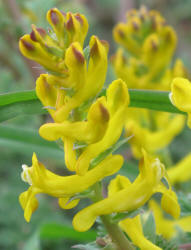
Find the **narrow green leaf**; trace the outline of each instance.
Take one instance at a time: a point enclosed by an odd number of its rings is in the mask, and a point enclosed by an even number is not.
[[[97,157],[92,160],[90,164],[90,168],[91,168],[97,165],[102,161],[109,155],[112,153],[114,153],[116,151],[122,146],[128,142],[128,140],[129,140],[133,137],[131,136],[126,138],[125,138],[118,141],[116,142],[118,143],[116,143],[106,150],[98,155]]]
[[[142,212],[144,211],[140,209],[136,209],[136,210],[130,212],[118,213],[112,217],[111,221],[114,223],[117,223],[122,220],[129,218],[133,218]]]
[[[39,234],[40,233],[36,232],[24,243],[23,250],[41,250],[40,243],[40,239]]]
[[[0,97],[0,122],[11,119],[17,116],[22,115],[29,115],[46,113],[47,111],[43,109],[42,105],[38,99],[34,90],[30,90],[32,91],[27,91],[11,93],[1,94]]]
[[[137,90],[131,89],[129,90],[130,98],[130,107],[145,108],[158,111],[163,111],[167,112],[176,113],[185,114],[185,113],[179,110],[174,106],[172,104],[169,98],[169,93],[171,93],[167,91],[163,91],[143,90]]]
[[[19,153],[22,152],[32,155],[33,152],[35,152],[43,157],[48,157],[64,161],[64,152],[60,149],[56,143],[46,141],[39,136],[37,131],[24,128],[6,126],[2,125],[0,125],[0,147],[14,149],[14,151]]]
[[[156,233],[156,228],[154,216],[152,213],[150,213],[146,221],[143,226],[143,228],[144,236],[149,240],[154,243],[155,243]]]
[[[81,241],[91,241],[96,239],[96,237],[97,233],[95,231],[91,230],[82,233],[80,232],[75,231],[73,228],[68,225],[59,224],[55,223],[49,223],[42,225],[40,229],[40,237],[46,239],[44,238],[53,239],[57,239],[64,238],[76,240]]]
[[[42,106],[35,93],[35,90],[29,90],[31,91],[26,91],[10,93],[2,94],[0,96],[0,122],[13,118],[19,115],[24,115],[28,114],[28,115],[48,113]],[[185,113],[179,110],[173,106],[169,99],[169,91],[159,91],[143,90],[139,90],[129,89],[130,99],[130,107],[145,108],[158,111],[163,111],[167,112],[185,114]]]

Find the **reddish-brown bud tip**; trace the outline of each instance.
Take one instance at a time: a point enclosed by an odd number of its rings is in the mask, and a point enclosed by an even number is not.
[[[157,27],[156,18],[153,16],[152,15],[151,22],[151,26],[154,31]]]
[[[102,119],[106,122],[108,122],[110,117],[109,112],[108,111],[102,103],[100,103],[99,106],[102,116]]]
[[[139,25],[134,21],[133,20],[132,25],[134,30],[137,31],[139,30]]]
[[[35,41],[36,42],[37,41],[36,36],[34,30],[32,30],[32,33],[31,31],[30,36],[31,40]]]
[[[124,39],[125,37],[125,35],[123,31],[119,29],[118,28],[117,32],[120,37],[120,38]]]
[[[69,18],[67,22],[66,23],[66,29],[69,30],[73,30],[74,29],[74,25],[72,16],[73,15],[69,14]]]
[[[55,13],[54,9],[51,9],[50,14],[51,19],[53,24],[56,25],[59,23],[59,19],[56,12]]]
[[[97,41],[96,39],[93,45],[90,50],[90,56],[95,56],[93,55],[98,54],[99,51]]]
[[[72,45],[72,50],[75,56],[78,61],[79,62],[83,64],[85,60],[85,59],[82,53],[79,51],[73,46]]]
[[[109,43],[105,40],[100,40],[101,44],[106,47],[109,47]]]
[[[158,47],[157,43],[153,40],[151,40],[151,46],[154,51],[157,51]]]
[[[22,39],[21,40],[21,41],[23,45],[27,50],[32,51],[35,49],[33,45],[30,43]]]
[[[43,37],[46,35],[46,30],[42,28],[38,28],[35,30],[37,30],[39,34]]]
[[[83,20],[80,14],[78,12],[75,16],[75,18],[79,21],[82,26],[83,24]]]
[[[66,13],[62,11],[60,11],[64,17],[66,17]]]

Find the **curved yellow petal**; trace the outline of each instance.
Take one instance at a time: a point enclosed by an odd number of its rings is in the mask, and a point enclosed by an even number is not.
[[[171,90],[171,100],[173,104],[174,105],[180,110],[187,113],[188,115],[188,126],[191,127],[191,89],[191,85],[190,81],[184,78],[176,78],[172,81]]]
[[[189,154],[186,156],[179,162],[173,166],[167,171],[170,181],[172,184],[180,182],[185,182],[191,179],[191,154]]]

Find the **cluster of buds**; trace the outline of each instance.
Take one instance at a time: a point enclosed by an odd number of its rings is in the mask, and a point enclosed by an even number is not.
[[[169,68],[176,46],[177,41],[176,34],[172,27],[166,24],[165,19],[156,11],[152,10],[148,11],[145,7],[141,7],[140,10],[132,10],[127,13],[127,19],[126,23],[120,23],[115,26],[113,33],[115,41],[121,46],[112,58],[112,62],[117,76],[124,80],[128,86],[135,89],[166,90],[170,90],[170,86],[171,82],[174,77],[184,77],[186,73],[184,66],[181,60],[177,59],[174,65],[171,69]],[[185,118],[181,115],[173,115],[168,113],[139,109],[129,109],[127,113],[128,119],[126,123],[126,135],[128,136],[132,134],[135,136],[128,142],[130,142],[133,154],[136,158],[140,158],[142,156],[141,149],[143,146],[150,154],[156,154],[171,143],[171,142],[183,129],[185,122]]]
[[[129,87],[141,89],[170,90],[170,83],[173,77],[179,76],[180,77],[186,74],[182,61],[178,59],[172,69],[168,69],[170,63],[176,47],[177,39],[176,34],[172,27],[166,24],[165,19],[156,11],[148,11],[144,6],[139,10],[133,10],[127,13],[127,23],[120,23],[115,26],[113,33],[114,40],[123,47],[118,49],[112,60],[116,74],[125,81],[127,82]]]
[[[127,84],[121,79],[114,80],[107,88],[105,96],[99,93],[103,87],[107,70],[107,64],[108,44],[94,36],[90,38],[89,47],[83,49],[83,43],[87,33],[88,25],[86,18],[82,15],[69,13],[65,14],[56,9],[52,9],[47,13],[47,18],[53,29],[49,36],[44,30],[32,26],[33,32],[29,35],[23,36],[20,41],[20,50],[25,56],[38,62],[48,70],[48,74],[42,74],[36,81],[36,92],[38,97],[51,116],[54,121],[42,125],[39,130],[39,134],[48,141],[55,141],[60,140],[63,144],[65,155],[65,165],[72,173],[68,176],[60,176],[47,169],[37,158],[34,152],[31,167],[23,165],[22,179],[30,185],[29,189],[21,194],[19,198],[26,221],[30,221],[32,214],[38,207],[37,194],[44,193],[57,198],[60,207],[64,209],[71,209],[77,205],[85,192],[89,191],[90,197],[94,196],[94,185],[106,177],[117,173],[122,166],[124,161],[123,157],[108,150],[119,140],[127,119],[129,100]],[[143,206],[151,197],[154,193],[159,192],[163,194],[161,201],[163,209],[177,219],[180,211],[176,195],[169,184],[165,186],[162,180],[168,180],[165,168],[158,158],[152,157],[143,149],[141,149],[142,158],[139,165],[140,172],[136,179],[131,183],[127,177],[118,175],[110,182],[108,189],[108,197],[102,199],[83,209],[74,216],[73,225],[77,231],[87,231],[94,223],[97,216],[108,215],[133,211]],[[140,214],[134,218],[130,218],[120,221],[119,225],[129,236],[134,244],[144,249],[149,246],[156,247],[144,237],[140,220]],[[163,19],[156,15],[156,25],[152,27],[167,36],[171,44],[175,44],[173,31],[168,27],[163,31]],[[138,32],[141,24],[135,15],[135,21],[130,22],[132,26],[131,31]],[[145,14],[139,17],[142,23],[148,21]]]
[[[127,13],[127,19],[126,23],[120,23],[115,26],[113,33],[114,39],[120,46],[115,54],[112,58],[112,63],[117,76],[124,80],[128,86],[137,89],[162,90],[162,91],[171,90],[170,97],[172,104],[182,111],[188,113],[188,126],[191,127],[191,94],[191,83],[186,79],[187,73],[181,60],[177,59],[171,69],[169,64],[172,64],[172,58],[176,47],[177,39],[176,34],[172,27],[166,24],[165,19],[157,12],[152,10],[148,11],[144,6],[139,10],[132,10]],[[187,181],[191,179],[188,173],[190,170],[190,154],[186,155],[182,160],[173,166],[166,160],[165,149],[182,130],[184,128],[185,120],[185,116],[148,110],[131,108],[127,112],[127,119],[125,124],[126,136],[134,135],[129,141],[134,157],[138,158],[142,158],[142,148],[146,149],[149,153],[153,154],[166,161],[168,169],[168,176],[173,184]],[[165,219],[159,207],[155,201],[151,201],[150,209],[153,211],[155,216],[157,233],[162,234],[166,239],[174,236],[176,232],[175,227],[179,226],[188,231],[190,217],[186,217],[175,221]]]

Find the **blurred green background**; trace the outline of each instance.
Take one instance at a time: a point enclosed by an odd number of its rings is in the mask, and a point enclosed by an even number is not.
[[[24,221],[23,212],[18,202],[18,198],[19,194],[28,188],[28,184],[23,183],[20,177],[22,163],[30,165],[32,153],[35,151],[42,162],[55,172],[64,174],[66,170],[63,168],[64,156],[62,151],[55,143],[47,143],[38,136],[38,127],[47,119],[45,115],[40,116],[24,116],[9,120],[0,124],[0,236],[0,249],[29,250],[70,249],[72,245],[95,240],[96,235],[93,230],[87,233],[78,233],[73,230],[71,225],[71,221],[74,211],[62,211],[58,206],[57,199],[43,195],[40,196],[39,209],[33,216],[29,224]],[[190,56],[191,52],[190,48],[191,36],[191,0],[144,0],[76,0],[0,0],[0,93],[14,91],[34,89],[35,85],[35,80],[43,70],[41,67],[22,57],[18,49],[18,40],[22,35],[31,31],[31,22],[46,29],[49,27],[45,19],[47,10],[53,7],[57,7],[65,12],[69,11],[82,13],[86,16],[89,22],[89,29],[88,36],[86,40],[87,45],[90,35],[95,34],[101,38],[110,42],[110,56],[115,50],[116,46],[112,38],[112,29],[117,22],[125,20],[125,12],[132,8],[138,8],[142,5],[146,5],[150,9],[154,9],[159,10],[169,23],[175,28],[178,35],[178,47],[176,55],[182,59],[189,72],[191,65]],[[170,147],[174,160],[178,160],[183,156],[187,154],[191,145],[191,136],[187,128],[183,133],[176,138]],[[133,179],[137,171],[137,167],[133,162],[128,165]],[[107,83],[111,82],[115,76],[110,66],[107,78]],[[189,187],[185,187],[187,191]]]

